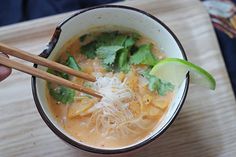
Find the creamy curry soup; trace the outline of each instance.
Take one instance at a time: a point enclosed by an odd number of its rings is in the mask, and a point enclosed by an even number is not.
[[[60,55],[55,59],[59,62],[69,67],[96,76],[96,82],[90,82],[71,76],[67,74],[48,69],[48,72],[93,89],[99,92],[104,97],[100,100],[87,94],[76,91],[72,89],[48,82],[46,91],[49,106],[51,111],[60,125],[71,135],[81,142],[93,146],[103,148],[107,148],[124,147],[139,141],[146,137],[158,124],[167,110],[173,95],[174,86],[170,83],[160,79],[155,76],[149,74],[150,68],[154,66],[159,60],[165,58],[153,41],[135,32],[118,31],[100,32],[95,31],[72,39],[67,42],[60,51]]]

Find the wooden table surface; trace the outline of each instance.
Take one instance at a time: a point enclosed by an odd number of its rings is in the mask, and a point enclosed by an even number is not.
[[[192,156],[201,157],[214,157],[219,156],[232,157],[236,156],[236,104],[223,60],[217,41],[215,34],[206,11],[198,0],[175,0],[170,1],[162,0],[150,0],[144,1],[140,1],[131,1],[119,3],[142,9],[156,16],[165,22],[175,33],[182,43],[186,51],[189,60],[203,67],[212,73],[216,79],[217,83],[216,91],[211,91],[195,86],[190,86],[187,99],[177,119],[167,131],[162,136],[146,146],[136,151],[122,155],[126,156],[161,156],[166,157],[173,156],[188,157]],[[12,75],[6,80],[0,83],[0,157],[23,157],[27,156],[42,157],[48,156],[53,157],[69,156],[67,157],[86,156],[97,156],[94,154],[88,153],[71,147],[62,141],[49,129],[41,118],[35,106],[31,90],[30,76],[14,70]],[[0,28],[0,41],[36,54],[40,53],[48,42],[53,32],[56,25],[65,18],[71,15],[71,13],[58,15]]]

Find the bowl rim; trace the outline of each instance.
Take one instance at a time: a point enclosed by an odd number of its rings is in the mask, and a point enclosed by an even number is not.
[[[36,77],[32,76],[31,80],[32,92],[35,103],[39,113],[42,118],[47,125],[57,136],[71,145],[78,148],[89,152],[101,154],[115,154],[128,152],[139,148],[153,141],[165,132],[170,126],[173,123],[181,109],[185,101],[187,94],[189,86],[189,74],[187,74],[186,77],[186,81],[183,94],[179,103],[176,109],[171,117],[163,127],[149,138],[135,145],[129,147],[118,149],[107,149],[97,148],[83,144],[73,140],[58,129],[57,128],[50,120],[47,116],[47,115],[44,111],[38,97],[36,83]],[[60,36],[62,26],[71,19],[85,12],[96,9],[103,8],[113,8],[126,9],[134,11],[143,14],[152,19],[164,27],[170,34],[174,39],[178,46],[181,51],[182,55],[185,60],[187,60],[187,57],[183,47],[180,42],[176,36],[170,29],[167,25],[166,25],[160,20],[154,16],[142,10],[135,8],[127,6],[119,5],[100,5],[102,6],[97,6],[85,9],[77,12],[73,14],[60,23],[56,28],[54,33],[46,48],[39,56],[46,58],[50,55],[56,44]],[[36,68],[37,68],[37,64],[32,65]]]

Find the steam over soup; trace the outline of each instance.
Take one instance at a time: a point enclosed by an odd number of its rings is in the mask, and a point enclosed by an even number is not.
[[[48,69],[48,72],[72,81],[100,92],[104,97],[100,100],[91,96],[60,85],[48,82],[47,85],[47,97],[51,111],[58,122],[68,133],[80,141],[91,146],[107,148],[124,147],[139,141],[146,137],[158,124],[167,110],[170,102],[173,96],[173,92],[174,86],[170,83],[160,79],[155,76],[149,74],[150,68],[156,64],[161,59],[165,57],[159,50],[152,41],[145,37],[133,32],[117,31],[111,32],[94,32],[78,37],[73,38],[64,45],[58,58],[57,61],[71,68],[93,75],[97,78],[97,82],[90,82],[71,76],[67,74]]]

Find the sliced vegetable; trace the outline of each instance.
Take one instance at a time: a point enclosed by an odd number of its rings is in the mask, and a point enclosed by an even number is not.
[[[148,105],[147,108],[146,116],[149,118],[154,118],[161,117],[163,115],[163,111],[162,110],[151,105]]]
[[[142,99],[144,105],[149,105],[151,102],[153,98],[151,95],[147,94],[145,94]]]
[[[135,101],[131,101],[129,104],[129,108],[131,111],[135,116],[139,116],[141,112],[141,107],[139,103],[140,102]]]
[[[84,113],[90,108],[93,106],[96,101],[95,101],[92,99],[85,98],[81,100],[80,103],[75,103],[71,104],[71,106],[69,108],[68,113],[68,117],[71,118],[72,118],[82,115],[84,116],[86,114],[82,114]]]
[[[137,72],[133,70],[132,70],[128,73],[127,78],[127,82],[126,83],[129,88],[134,91],[137,91],[138,89],[138,85],[139,77]]]
[[[165,100],[152,100],[152,104],[156,107],[157,107],[163,110],[168,106],[169,102]]]

